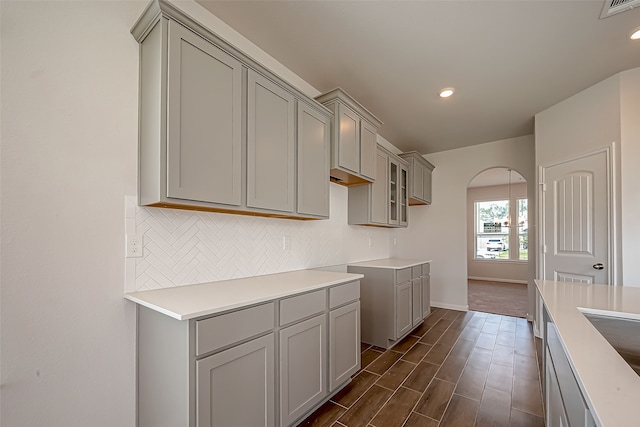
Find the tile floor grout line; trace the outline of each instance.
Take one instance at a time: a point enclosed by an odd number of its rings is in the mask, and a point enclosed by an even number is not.
[[[380,389],[392,393],[389,397],[375,412],[367,422],[371,426],[373,421],[381,412],[387,408],[389,403],[402,387],[419,394],[419,396],[412,408],[407,412],[407,416],[401,421],[402,425],[406,425],[412,414],[417,414],[414,416],[424,417],[426,416],[415,411],[428,389],[433,383],[436,378],[441,381],[453,386],[453,391],[446,403],[440,420],[439,421],[427,416],[426,417],[435,423],[440,425],[451,404],[454,395],[476,402],[477,406],[473,420],[473,425],[477,424],[480,414],[480,406],[486,390],[490,390],[501,391],[491,387],[487,387],[487,382],[489,369],[493,366],[499,371],[503,369],[509,369],[509,365],[503,365],[499,363],[493,363],[497,342],[493,345],[492,349],[485,349],[482,347],[476,347],[478,339],[467,339],[462,336],[467,330],[474,329],[479,329],[481,334],[485,324],[490,323],[495,324],[490,329],[494,329],[497,324],[497,331],[491,334],[497,336],[500,332],[500,327],[503,323],[516,322],[516,331],[513,331],[514,337],[522,340],[520,348],[524,348],[526,352],[516,353],[517,340],[511,345],[505,346],[513,348],[513,364],[510,377],[511,383],[511,390],[509,394],[508,419],[510,424],[512,420],[511,415],[514,411],[533,417],[535,423],[544,423],[544,406],[541,391],[540,359],[538,352],[535,335],[531,335],[531,325],[505,315],[481,315],[481,313],[470,311],[465,312],[453,310],[440,309],[438,313],[434,312],[438,317],[431,318],[427,317],[424,322],[428,321],[431,326],[420,335],[412,334],[413,331],[407,335],[417,338],[414,343],[403,352],[397,350],[398,347],[386,350],[372,346],[365,346],[361,347],[361,354],[370,349],[380,353],[367,366],[359,371],[357,375],[361,374],[363,370],[369,375],[375,375],[373,383],[363,391],[359,390],[360,394],[352,404],[348,407],[332,401],[342,412],[340,416],[359,402],[366,393],[369,392],[374,385],[378,385]],[[543,407],[543,416],[541,417],[526,410],[519,409],[512,406],[515,388],[515,378],[516,354],[529,357],[533,356],[534,364],[537,372],[538,398]],[[472,359],[471,354],[476,348],[481,348],[490,353],[489,365],[487,367],[487,375],[481,388],[482,392],[480,398],[477,400],[471,397],[465,396],[456,392],[457,386],[459,385],[462,375]],[[405,386],[408,379],[423,363],[434,364],[425,360],[431,352],[436,344],[440,343],[444,345],[443,340],[449,342],[455,334],[455,340],[450,344],[450,347],[441,363],[437,365],[437,369],[431,377],[426,385],[425,389],[421,392]],[[455,382],[436,377],[448,359],[453,356],[453,349],[463,341],[468,342],[462,347],[472,346],[471,350],[465,359],[464,364]],[[412,369],[406,374],[398,387],[394,390],[376,383],[400,363],[399,361],[410,363],[413,365]],[[401,354],[399,358],[381,374],[374,373],[366,369],[388,350]],[[440,334],[437,340],[432,344],[421,342],[421,339],[434,329],[435,325],[444,319],[448,324]],[[404,359],[402,358],[418,345],[429,345],[430,347],[422,357],[416,362]],[[475,318],[484,320],[475,322],[475,324],[482,324],[481,328],[474,328],[468,324]],[[526,370],[525,375],[517,378],[525,378],[531,381],[536,381],[529,376]],[[344,424],[336,420],[331,424],[335,427],[340,426],[344,426]],[[418,328],[426,327],[424,323],[415,327],[414,331]],[[464,356],[465,350],[456,356]],[[527,347],[521,345],[528,342]],[[486,319],[491,319],[491,322],[487,322]],[[406,365],[403,367],[411,367],[411,365]],[[475,335],[476,332],[474,332],[469,335]],[[313,420],[311,414],[309,418]]]

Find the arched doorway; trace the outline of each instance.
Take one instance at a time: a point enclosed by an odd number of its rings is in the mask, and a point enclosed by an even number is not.
[[[529,208],[526,179],[516,171],[507,167],[496,167],[481,172],[470,181],[467,188],[467,260],[468,282],[468,302],[470,310],[494,313],[526,318],[528,308],[527,288],[529,248],[528,241]]]

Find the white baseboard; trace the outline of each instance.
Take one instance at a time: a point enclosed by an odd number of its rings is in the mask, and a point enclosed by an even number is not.
[[[525,280],[517,280],[509,279],[493,278],[481,277],[473,276],[469,276],[468,278],[469,280],[488,281],[497,282],[508,283],[527,284],[529,283]]]
[[[432,300],[431,305],[433,307],[448,309],[462,311],[468,311],[470,306],[466,305],[466,306],[451,304],[433,301]]]

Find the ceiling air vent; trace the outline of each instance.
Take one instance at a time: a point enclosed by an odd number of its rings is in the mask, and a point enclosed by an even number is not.
[[[630,10],[636,7],[640,6],[640,0],[605,0],[602,12],[600,18],[601,19],[623,12]]]

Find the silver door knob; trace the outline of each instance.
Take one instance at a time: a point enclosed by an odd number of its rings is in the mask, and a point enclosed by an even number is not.
[[[593,268],[597,270],[602,270],[604,269],[604,265],[601,263],[597,263],[593,265]]]

